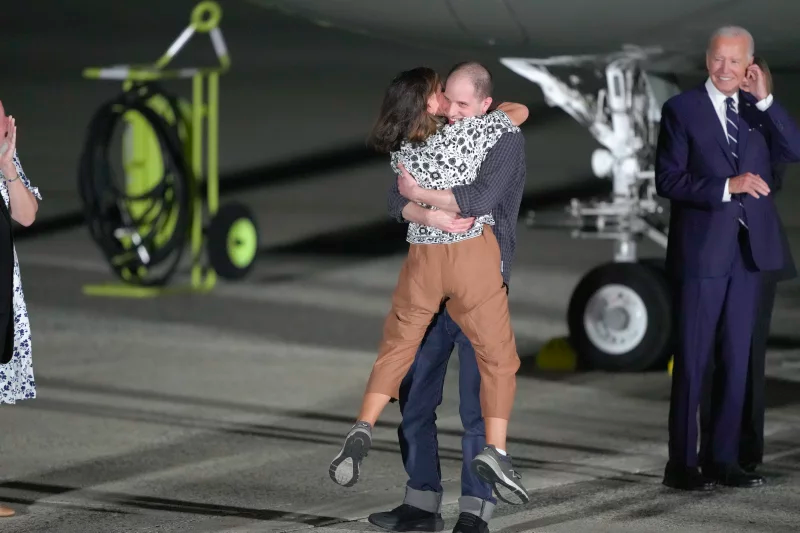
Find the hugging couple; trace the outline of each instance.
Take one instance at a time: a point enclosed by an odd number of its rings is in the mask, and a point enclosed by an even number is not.
[[[508,308],[509,279],[516,241],[516,223],[525,182],[524,140],[518,126],[528,118],[527,107],[507,102],[493,107],[491,72],[478,62],[456,64],[442,84],[436,72],[424,66],[400,73],[389,85],[369,141],[374,150],[389,154],[397,180],[389,194],[389,215],[408,226],[409,251],[399,275],[379,349],[355,423],[330,466],[330,478],[347,488],[358,481],[362,462],[372,444],[372,429],[387,403],[399,398],[403,420],[398,430],[404,465],[409,476],[404,503],[390,512],[371,514],[369,522],[392,531],[440,531],[445,527],[441,515],[442,490],[434,411],[441,402],[447,362],[456,343],[459,347],[460,414],[464,425],[461,512],[455,532],[486,532],[497,498],[514,505],[528,502],[528,495],[506,449],[507,429],[516,390],[515,375],[520,365]]]

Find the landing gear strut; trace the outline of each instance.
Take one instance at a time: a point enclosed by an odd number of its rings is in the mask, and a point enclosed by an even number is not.
[[[584,202],[574,198],[566,210],[567,217],[554,226],[572,228],[572,238],[614,240],[614,261],[595,267],[580,280],[571,298],[567,316],[571,343],[582,367],[618,371],[641,371],[666,361],[669,355],[673,328],[670,289],[663,270],[656,261],[639,259],[637,245],[645,236],[666,249],[668,235],[663,208],[656,199],[654,160],[661,106],[666,98],[679,90],[675,84],[645,72],[643,61],[661,51],[628,47],[619,53],[603,56],[558,57],[546,59],[505,58],[500,61],[510,69],[540,86],[549,105],[559,107],[588,129],[602,146],[592,154],[592,168],[597,178],[611,178],[612,197]],[[545,227],[537,213],[531,212],[527,216],[530,227]]]

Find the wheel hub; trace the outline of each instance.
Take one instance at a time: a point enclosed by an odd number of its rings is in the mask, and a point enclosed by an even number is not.
[[[242,218],[235,221],[231,226],[228,234],[227,245],[228,252],[232,263],[241,268],[245,267],[253,261],[257,252],[257,232],[254,223],[246,218]]]
[[[647,330],[648,320],[647,310],[641,297],[632,289],[626,285],[616,284],[610,284],[602,287],[596,291],[587,304],[584,316],[584,327],[589,340],[599,349],[611,355],[619,355],[629,352],[637,347],[644,337]]]
[[[626,309],[622,307],[613,307],[611,308],[607,308],[602,311],[602,322],[611,330],[617,332],[624,331],[629,326],[631,319]]]

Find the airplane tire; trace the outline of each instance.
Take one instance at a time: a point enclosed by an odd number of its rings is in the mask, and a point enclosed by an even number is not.
[[[663,271],[653,262],[637,263],[609,263],[598,266],[586,274],[574,290],[568,309],[568,324],[571,342],[577,354],[580,366],[587,369],[621,372],[637,372],[650,369],[668,357],[671,347],[673,320],[670,289]]]
[[[668,278],[665,259],[663,258],[640,258],[638,263],[655,270],[663,279],[667,286],[668,293],[670,296],[670,305],[672,305],[672,300],[673,288]],[[674,324],[673,325],[669,346],[661,358],[657,359],[651,369],[656,370],[662,370],[667,369],[676,347],[676,338],[675,336],[676,332]],[[670,317],[674,317],[674,313],[670,313]]]

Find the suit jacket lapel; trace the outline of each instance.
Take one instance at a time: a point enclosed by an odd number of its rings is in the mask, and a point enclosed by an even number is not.
[[[703,124],[707,124],[712,128],[715,133],[715,138],[723,151],[731,166],[735,170],[737,167],[728,141],[726,132],[723,129],[718,115],[712,103],[709,95],[704,85],[701,85],[698,90],[698,96],[697,100],[699,111],[699,118]],[[740,147],[740,157],[743,152]]]

